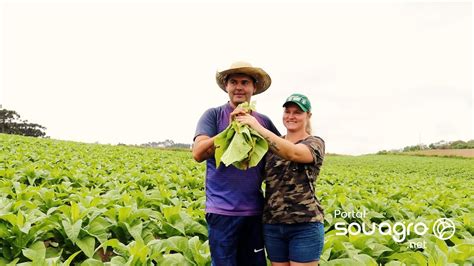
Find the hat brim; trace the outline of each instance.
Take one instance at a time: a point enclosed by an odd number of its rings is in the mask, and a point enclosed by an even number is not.
[[[297,102],[292,101],[288,101],[284,103],[283,106],[284,107],[286,107],[287,104],[290,103],[296,104],[303,112],[308,112],[309,109],[304,106],[301,104]]]
[[[270,86],[272,81],[270,77],[264,70],[260,68],[250,67],[242,67],[240,68],[235,68],[227,70],[220,72],[216,72],[216,81],[219,87],[226,92],[226,80],[229,75],[234,74],[243,74],[248,75],[254,78],[256,82],[256,90],[253,95],[259,94],[267,90]]]

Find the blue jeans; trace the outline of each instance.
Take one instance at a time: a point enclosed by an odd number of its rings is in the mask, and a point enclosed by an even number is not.
[[[206,213],[206,219],[208,226],[209,242],[212,262],[211,263],[212,266],[235,266],[239,265],[265,266],[266,262],[264,249],[261,216],[229,216],[211,213]]]
[[[307,262],[318,261],[322,251],[324,243],[324,225],[319,222],[312,222],[310,223],[284,224],[264,224],[264,240],[269,259],[273,262],[286,262],[291,261],[304,263]]]

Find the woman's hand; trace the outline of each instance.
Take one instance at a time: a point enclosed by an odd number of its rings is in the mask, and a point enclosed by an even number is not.
[[[262,127],[255,117],[249,114],[243,114],[235,117],[235,120],[241,123],[242,124],[247,125],[256,130]]]

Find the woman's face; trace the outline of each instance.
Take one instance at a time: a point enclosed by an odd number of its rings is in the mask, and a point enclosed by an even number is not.
[[[287,130],[296,132],[300,130],[305,131],[306,123],[307,123],[308,113],[300,109],[299,106],[293,103],[288,103],[284,109],[283,119],[283,123]]]

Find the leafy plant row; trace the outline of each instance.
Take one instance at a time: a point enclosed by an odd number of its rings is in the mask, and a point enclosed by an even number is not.
[[[204,165],[194,162],[189,152],[118,146],[87,144],[0,134],[0,265],[211,265],[204,211]],[[320,265],[461,265],[474,263],[474,197],[471,191],[474,186],[474,159],[435,158],[407,156],[371,155],[367,156],[327,156],[316,185],[317,195],[325,209],[325,243]],[[336,223],[372,225],[386,223],[392,226],[397,222],[406,224],[422,222],[431,228],[436,220],[444,217],[452,220],[457,228],[454,236],[447,240],[441,240],[430,231],[423,235],[410,234],[401,242],[397,242],[390,236],[377,231],[370,235],[358,234],[337,235]],[[365,217],[340,217],[335,214],[340,213],[364,212]],[[423,247],[411,246],[410,242],[423,243]]]
[[[94,145],[39,139],[0,135],[0,243],[0,265],[68,265],[72,264],[91,265],[149,265],[153,264],[202,265],[209,264],[210,259],[203,203],[202,166],[194,163],[187,153],[149,149]]]

